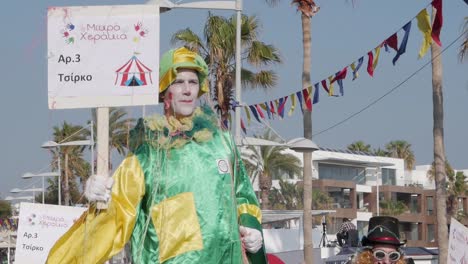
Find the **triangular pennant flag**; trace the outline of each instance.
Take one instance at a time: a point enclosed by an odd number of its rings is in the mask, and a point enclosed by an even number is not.
[[[329,94],[330,96],[334,96],[334,88],[332,80],[333,80],[333,76],[329,76],[328,78],[329,82]]]
[[[271,115],[272,115],[268,106],[267,102],[263,102],[265,103],[261,104],[261,106],[267,113],[269,119],[271,119]]]
[[[255,106],[255,107],[257,111],[257,112],[262,119],[265,119],[265,117],[262,110],[261,109],[257,103]]]
[[[381,46],[379,45],[375,50],[375,54],[373,64],[373,70],[375,70],[378,64],[379,57],[380,53]]]
[[[431,44],[432,40],[431,36],[431,32],[430,17],[426,9],[422,9],[417,16],[417,22],[418,28],[421,32],[423,35],[423,42],[420,49],[418,57],[421,58],[425,55],[429,48]]]
[[[335,76],[331,82],[333,82],[337,80],[341,80],[346,78],[347,72],[347,66],[340,71],[335,74]]]
[[[344,95],[343,80],[342,79],[338,79],[337,82],[338,83],[341,96],[345,96]]]
[[[303,108],[302,95],[302,91],[298,91],[297,93],[296,91],[296,96],[298,99],[301,111],[303,114],[303,110],[304,106]]]
[[[411,21],[409,21],[403,28],[405,32],[402,42],[395,56],[392,61],[394,65],[401,55],[405,53],[408,40],[409,36],[409,33],[411,29]]]
[[[368,54],[368,62],[367,71],[370,76],[373,77],[373,55],[372,51],[369,51]]]
[[[309,112],[312,111],[312,104],[310,98],[309,92],[306,88],[302,90],[305,103],[306,107],[306,108]]]
[[[251,118],[249,110],[247,106],[244,106],[244,110],[246,114],[247,118],[248,125],[250,125],[251,121]]]
[[[314,86],[314,91],[313,104],[315,104],[319,102],[319,83],[316,83]]]
[[[358,59],[358,65],[354,68],[353,69],[354,62],[351,66],[353,70],[353,79],[354,81],[357,77],[358,79],[359,74],[358,72],[363,63],[364,57],[362,57]]]
[[[294,93],[290,95],[291,99],[291,107],[288,113],[288,116],[291,116],[294,111],[296,106],[296,102]]]
[[[246,134],[247,134],[245,125],[243,121],[243,119],[241,119],[241,128],[245,135]]]
[[[258,116],[256,109],[253,105],[250,105],[249,107],[253,115],[258,122],[261,123],[261,122]]]
[[[322,86],[327,93],[329,96],[330,94],[330,92],[327,86],[326,80],[325,79],[321,81]]]
[[[395,33],[393,34],[387,39],[386,39],[384,43],[395,50],[396,51],[398,51],[398,40],[397,33]]]
[[[275,109],[275,108],[272,101],[270,101],[270,110],[273,115],[276,114]]]
[[[283,97],[285,98],[280,98],[279,101],[280,103],[278,109],[278,113],[283,119],[284,115],[284,110],[286,102],[288,98],[288,96]]]
[[[432,39],[441,47],[440,34],[443,23],[442,6],[442,0],[433,0],[432,2],[432,6],[437,10],[435,16],[432,27]]]

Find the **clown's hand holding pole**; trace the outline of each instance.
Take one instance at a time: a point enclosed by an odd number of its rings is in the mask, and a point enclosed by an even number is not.
[[[239,229],[241,236],[241,240],[244,247],[248,252],[252,253],[256,253],[262,247],[263,243],[261,232],[255,229],[247,227],[241,226],[240,225]]]
[[[104,176],[94,174],[90,176],[86,182],[85,190],[84,194],[86,198],[87,198],[89,202],[109,202],[111,197],[111,191],[113,183],[112,177],[102,177]]]

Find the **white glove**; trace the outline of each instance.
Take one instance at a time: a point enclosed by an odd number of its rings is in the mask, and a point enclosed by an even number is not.
[[[241,226],[240,225],[239,229],[241,237],[241,240],[244,247],[247,251],[251,253],[255,253],[262,247],[263,243],[261,232],[255,229],[247,227]]]
[[[103,201],[108,202],[111,196],[111,191],[113,183],[113,179],[110,177],[99,175],[91,175],[86,182],[85,190],[84,194],[88,201],[92,202],[99,201]]]

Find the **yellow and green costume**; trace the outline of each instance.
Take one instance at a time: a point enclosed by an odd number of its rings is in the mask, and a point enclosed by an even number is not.
[[[162,263],[166,264],[181,263],[228,263],[238,264],[243,262],[240,235],[237,226],[241,225],[261,230],[261,214],[255,194],[230,134],[219,129],[213,112],[207,107],[197,108],[192,117],[179,120],[174,118],[156,117],[141,119],[131,133],[132,143],[132,153],[121,164],[113,176],[115,182],[112,191],[112,198],[108,208],[99,212],[94,209],[86,211],[64,236],[60,238],[50,252],[47,263],[102,263],[120,251],[128,241],[131,241],[133,263]],[[246,253],[250,263],[267,263],[263,248],[257,254]]]

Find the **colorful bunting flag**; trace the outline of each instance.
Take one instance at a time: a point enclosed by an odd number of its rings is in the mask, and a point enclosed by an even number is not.
[[[250,110],[255,118],[260,124],[261,122],[260,120],[257,112],[255,106],[251,105],[249,106]]]
[[[430,46],[432,41],[431,34],[430,17],[426,9],[422,9],[417,16],[417,22],[418,28],[421,32],[423,35],[423,42],[420,49],[418,57],[421,58],[425,55],[428,50]]]
[[[264,102],[264,103],[260,105],[267,113],[269,119],[273,118],[272,117],[272,115],[268,107],[268,106],[267,102]]]
[[[333,82],[337,80],[341,80],[346,78],[347,72],[347,66],[340,71],[335,74],[335,76],[331,82]]]
[[[274,106],[272,101],[270,101],[270,110],[272,114],[272,115],[276,114]]]
[[[376,49],[375,47],[375,54],[373,64],[373,70],[375,70],[377,66],[379,58],[381,46],[380,44]]]
[[[283,119],[284,115],[284,111],[286,102],[288,98],[288,96],[283,97],[285,98],[280,98],[279,101],[278,113]]]
[[[442,6],[442,0],[434,0],[432,1],[432,5],[436,10],[436,12],[432,27],[432,39],[441,47],[440,34],[443,23]]]
[[[303,108],[302,95],[302,91],[298,91],[297,93],[296,91],[296,95],[298,99],[301,111],[303,114],[303,110],[304,106]]]
[[[368,62],[367,71],[370,76],[373,77],[373,55],[372,51],[369,51],[368,54]]]
[[[294,94],[292,94],[290,95],[291,99],[291,107],[288,113],[288,116],[291,116],[294,111],[296,106],[296,102]]]
[[[316,83],[314,86],[314,91],[313,104],[315,104],[319,102],[319,83]]]
[[[251,118],[249,110],[247,106],[244,106],[244,110],[246,114],[247,118],[248,125],[250,125],[251,121]]]
[[[387,47],[387,45],[392,48],[396,51],[398,51],[398,40],[397,33],[393,33],[395,34],[392,34],[389,38],[384,41],[386,42],[384,42]]]
[[[306,88],[302,90],[303,95],[306,107],[306,108],[310,113],[312,110],[312,104],[310,99],[309,90]]]
[[[257,112],[262,119],[265,119],[265,115],[264,115],[262,110],[261,109],[258,104],[256,105],[255,106],[255,107],[257,111]]]
[[[329,84],[329,96],[334,96],[334,86],[332,80],[333,80],[333,76],[329,76],[328,78]]]
[[[354,67],[354,61],[353,64],[351,66],[353,70],[353,79],[354,81],[357,77],[358,79],[359,74],[358,72],[363,63],[364,58],[363,56],[358,59],[358,63],[357,67],[354,68],[353,65]]]
[[[241,122],[241,128],[245,135],[246,134],[247,134],[246,128],[244,123],[242,119],[240,120]]]
[[[405,53],[406,49],[407,42],[409,37],[409,33],[411,28],[411,21],[409,21],[403,28],[405,32],[402,42],[395,56],[392,61],[394,65],[401,55]]]
[[[330,95],[330,92],[327,86],[326,80],[325,79],[321,81],[322,86],[326,92]]]

